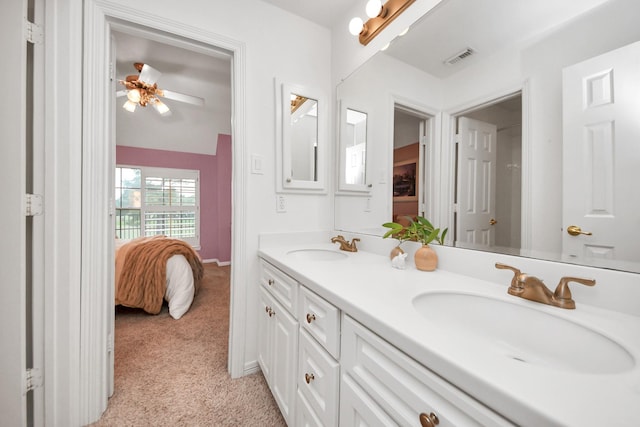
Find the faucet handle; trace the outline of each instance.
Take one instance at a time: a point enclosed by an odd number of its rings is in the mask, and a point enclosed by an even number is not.
[[[519,281],[520,275],[521,277],[523,273],[518,269],[514,267],[504,264],[500,263],[496,263],[495,266],[498,269],[505,269],[510,270],[514,272],[514,276],[511,281],[510,288],[510,290],[518,290],[522,288],[522,286]]]
[[[571,282],[576,282],[588,286],[594,286],[597,282],[593,279],[589,279],[574,277],[562,277],[559,282],[555,290],[554,294],[554,298],[560,307],[568,309],[575,309],[575,302],[572,298],[572,295],[568,284]]]

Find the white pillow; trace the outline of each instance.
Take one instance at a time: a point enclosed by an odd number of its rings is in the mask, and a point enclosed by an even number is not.
[[[175,319],[179,319],[187,312],[191,305],[194,297],[195,290],[194,285],[193,272],[189,263],[183,255],[174,255],[167,260],[167,274],[166,272],[167,285],[165,299],[168,303],[170,316]]]

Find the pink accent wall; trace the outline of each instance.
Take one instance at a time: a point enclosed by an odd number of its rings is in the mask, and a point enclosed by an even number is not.
[[[208,155],[171,151],[122,146],[116,146],[116,164],[200,170],[200,220],[201,224],[200,235],[200,254],[203,260],[217,259],[221,262],[229,262],[231,258],[231,186],[232,164],[231,136],[219,134],[216,155]]]

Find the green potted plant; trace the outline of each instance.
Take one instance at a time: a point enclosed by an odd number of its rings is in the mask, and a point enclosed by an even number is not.
[[[405,241],[414,241],[422,244],[421,248],[418,249],[414,255],[414,261],[418,270],[429,271],[433,271],[437,266],[437,253],[428,245],[434,241],[442,245],[448,231],[448,227],[442,230],[433,226],[425,217],[417,216],[416,218],[406,217],[409,221],[409,225],[404,225],[394,222],[383,223],[383,226],[390,229],[383,236],[383,238],[393,237],[399,240],[398,249],[402,250],[399,246]]]

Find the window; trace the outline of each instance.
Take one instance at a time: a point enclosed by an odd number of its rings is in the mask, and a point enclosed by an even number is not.
[[[123,239],[130,239],[142,236],[164,235],[184,240],[195,247],[199,247],[199,171],[174,169],[127,166],[117,166],[115,173],[116,237]]]

